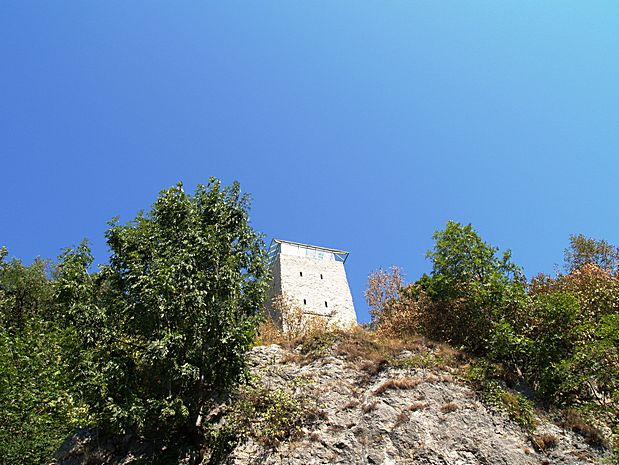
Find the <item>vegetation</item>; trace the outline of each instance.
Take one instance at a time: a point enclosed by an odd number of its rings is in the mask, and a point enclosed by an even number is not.
[[[306,364],[327,353],[343,356],[363,370],[359,382],[370,382],[386,366],[428,368],[427,377],[386,380],[374,391],[377,396],[390,389],[409,389],[428,380],[441,380],[440,367],[448,366],[465,375],[487,402],[508,413],[526,429],[533,429],[535,404],[561,408],[564,426],[582,435],[594,446],[619,448],[619,249],[611,244],[580,235],[571,237],[565,256],[565,273],[527,280],[510,255],[483,241],[472,226],[451,222],[434,236],[431,273],[407,285],[399,267],[372,273],[366,295],[372,314],[371,330],[338,331],[319,318],[309,319],[285,295],[271,304],[283,321],[262,321],[268,271],[264,243],[248,222],[249,200],[236,183],[226,188],[214,179],[188,196],[180,184],[162,192],[150,210],[124,225],[113,219],[105,236],[111,253],[109,263],[93,271],[93,257],[87,242],[63,251],[56,264],[38,258],[27,266],[0,247],[0,465],[47,464],[66,435],[79,426],[98,426],[108,433],[146,439],[171,462],[174,451],[189,447],[209,454],[211,462],[223,457],[238,440],[248,436],[267,447],[293,439],[322,414],[303,379],[275,389],[247,376],[245,354],[253,343],[274,343],[295,347],[295,361]],[[227,399],[226,423],[214,425],[207,413]],[[557,444],[550,435],[531,439],[541,451]],[[449,402],[442,407],[445,415],[460,408]],[[368,402],[363,408],[371,410],[377,403]]]
[[[48,463],[54,451],[69,432],[72,424],[86,419],[86,409],[68,389],[70,378],[67,372],[67,362],[63,355],[63,345],[66,336],[57,323],[49,319],[53,310],[53,283],[50,277],[50,264],[37,258],[29,267],[16,259],[6,260],[7,250],[1,247],[0,252],[0,459],[1,465]]]
[[[280,442],[298,438],[302,432],[302,427],[309,426],[324,415],[316,399],[317,395],[311,392],[311,384],[302,377],[297,377],[284,386],[272,387],[264,385],[259,379],[254,379],[239,388],[234,395],[227,413],[228,419],[238,438],[250,438],[268,447],[274,446]]]
[[[1,250],[0,272],[0,463],[9,465],[47,463],[64,437],[75,427],[95,424],[112,433],[130,434],[149,439],[162,448],[192,445],[198,449],[208,438],[204,414],[216,398],[232,390],[245,376],[245,353],[254,340],[263,305],[267,273],[265,248],[260,237],[250,227],[248,217],[249,201],[237,184],[225,188],[213,178],[207,186],[198,186],[194,195],[187,195],[180,184],[162,192],[149,213],[140,213],[134,220],[122,226],[114,219],[106,235],[111,254],[110,263],[91,272],[93,259],[87,243],[65,250],[51,273],[40,259],[27,267],[17,260],[5,261],[6,249]]]
[[[402,285],[395,294],[391,286],[400,280],[401,272],[371,274],[367,296],[374,296],[387,287],[389,297],[373,308],[373,323],[379,333],[401,337],[407,334],[419,334],[451,344],[481,358],[469,374],[469,378],[484,394],[486,400],[505,409],[525,427],[531,428],[533,401],[562,408],[571,415],[602,426],[614,436],[614,446],[619,455],[619,257],[617,246],[580,235],[570,237],[570,245],[565,253],[567,274],[559,274],[555,277],[540,275],[527,282],[520,268],[512,262],[509,250],[499,255],[498,249],[484,242],[472,226],[449,222],[444,230],[436,232],[434,249],[427,253],[433,264],[432,272],[409,285]],[[598,428],[596,433],[576,428],[588,438],[604,436]],[[507,387],[517,388],[529,395],[529,399],[513,390]],[[370,306],[379,300],[369,300]]]

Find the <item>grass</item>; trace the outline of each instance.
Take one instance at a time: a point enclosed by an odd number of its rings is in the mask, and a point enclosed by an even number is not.
[[[589,424],[589,422],[584,419],[582,414],[575,410],[572,409],[568,409],[564,412],[562,426],[582,436],[589,445],[596,447],[608,448],[609,444],[601,430]]]
[[[418,402],[413,402],[402,410],[397,416],[394,424],[393,429],[397,428],[410,420],[410,412],[412,412],[424,409],[428,407],[428,403]]]
[[[531,440],[534,446],[540,451],[545,452],[556,447],[558,445],[559,441],[558,437],[550,433],[544,433],[531,436]]]
[[[441,406],[440,411],[443,413],[450,413],[455,411],[459,409],[459,405],[453,402],[449,402]]]
[[[293,333],[285,333],[273,323],[267,320],[261,324],[257,343],[262,345],[275,344],[295,351],[294,361],[304,364],[309,363],[328,354],[339,356],[356,365],[365,374],[367,382],[388,367],[403,368],[420,368],[457,369],[467,360],[463,353],[452,348],[446,344],[438,344],[419,336],[412,336],[408,338],[395,338],[375,333],[360,326],[353,327],[347,331],[331,328],[323,324],[308,324],[303,331],[298,330]]]
[[[420,378],[412,377],[405,377],[403,378],[393,379],[389,379],[380,384],[372,393],[375,396],[381,395],[381,394],[390,389],[395,389],[399,390],[412,389],[416,387],[424,381]]]
[[[361,408],[364,413],[368,413],[376,408],[378,401],[376,400],[371,400],[362,405],[362,407]]]

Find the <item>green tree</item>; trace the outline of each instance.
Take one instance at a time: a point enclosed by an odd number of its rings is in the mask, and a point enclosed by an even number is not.
[[[71,382],[63,352],[65,332],[54,320],[54,311],[52,285],[48,271],[49,263],[38,258],[30,265],[25,265],[19,260],[4,261],[7,249],[1,248],[0,254],[0,465],[19,465],[48,464],[59,445],[70,432],[73,426],[85,421],[87,410],[67,388]]]
[[[434,234],[435,244],[433,250],[426,254],[432,259],[433,267],[431,275],[422,277],[419,284],[433,302],[431,319],[435,320],[430,325],[434,334],[429,335],[444,339],[478,353],[484,351],[493,324],[501,320],[505,314],[519,312],[524,294],[524,279],[521,269],[511,261],[511,254],[509,250],[497,257],[498,249],[483,241],[470,224],[465,226],[450,220],[445,229]]]
[[[50,265],[48,261],[37,258],[29,265],[25,265],[19,260],[15,258],[8,261],[4,260],[8,253],[4,246],[0,251],[0,324],[6,328],[10,328],[14,331],[22,329],[29,319],[50,316],[44,314],[50,310],[52,296],[50,275]]]
[[[58,289],[68,315],[76,321],[85,314],[85,320],[75,324],[88,328],[84,334],[91,334],[90,364],[95,367],[97,383],[88,385],[90,403],[101,422],[115,431],[133,432],[155,438],[170,438],[180,432],[198,438],[203,420],[203,413],[212,399],[238,382],[245,369],[245,353],[254,339],[257,322],[262,312],[267,272],[265,246],[250,225],[248,217],[249,200],[237,183],[223,188],[218,181],[212,178],[207,186],[198,186],[194,196],[186,194],[180,184],[162,192],[150,212],[141,214],[124,226],[115,220],[106,234],[111,253],[110,263],[93,279],[86,271],[91,261],[87,250],[69,252],[61,266],[61,280],[64,272],[70,275]]]

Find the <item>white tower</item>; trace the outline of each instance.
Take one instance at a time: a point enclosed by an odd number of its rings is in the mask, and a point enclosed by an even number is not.
[[[304,315],[324,317],[328,323],[343,327],[349,327],[356,322],[356,315],[350,290],[346,276],[344,265],[349,253],[344,251],[276,239],[271,242],[269,250],[269,255],[272,271],[272,279],[269,303],[278,295],[287,295],[302,310]],[[281,315],[271,315],[277,320],[281,321]]]

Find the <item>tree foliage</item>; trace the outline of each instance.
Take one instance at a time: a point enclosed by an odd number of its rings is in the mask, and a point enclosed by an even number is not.
[[[567,269],[568,273],[576,271],[583,266],[588,264],[595,265],[603,270],[612,272],[619,270],[619,248],[611,244],[604,240],[597,240],[581,234],[569,236],[570,244],[564,253],[565,268]]]
[[[384,314],[390,311],[389,306],[399,298],[400,291],[404,286],[404,282],[402,270],[398,267],[392,266],[389,270],[381,269],[371,272],[368,278],[368,284],[365,293],[365,298],[368,305],[374,326],[378,327],[389,318]]]
[[[89,402],[100,422],[112,430],[133,432],[154,437],[172,437],[178,431],[198,435],[202,420],[202,411],[211,399],[237,382],[244,372],[244,353],[254,339],[256,323],[262,308],[267,268],[263,243],[248,222],[249,198],[241,194],[239,184],[222,188],[218,181],[212,179],[208,186],[198,186],[194,196],[187,195],[180,184],[161,193],[149,213],[141,213],[132,221],[123,225],[114,220],[106,235],[111,252],[110,264],[94,277],[87,272],[91,260],[88,250],[67,251],[61,264],[57,288],[58,300],[64,303],[64,315],[78,327],[83,328],[81,346],[90,349],[90,355],[83,358],[91,368],[88,378],[98,380],[94,386],[91,381],[84,380]]]
[[[192,442],[198,446],[205,440],[203,415],[210,402],[229,391],[245,375],[245,353],[254,340],[257,323],[262,313],[267,274],[265,245],[249,223],[249,199],[236,183],[226,188],[213,178],[207,186],[198,186],[193,196],[184,192],[181,184],[161,192],[150,211],[123,225],[114,219],[106,235],[111,254],[110,263],[92,272],[93,257],[87,242],[64,250],[52,273],[46,261],[36,260],[29,267],[16,260],[6,261],[7,249],[0,248],[0,464],[48,463],[55,448],[72,427],[97,424],[111,433],[128,433],[145,437],[160,445]]]
[[[23,329],[28,321],[41,315],[48,310],[51,297],[50,264],[46,261],[39,258],[35,259],[31,265],[25,265],[19,260],[15,258],[8,261],[4,260],[8,253],[7,249],[3,247],[0,251],[0,324],[4,327],[17,331]]]
[[[566,251],[566,268],[570,273],[553,277],[539,274],[527,284],[519,267],[512,263],[509,251],[498,256],[498,249],[484,242],[471,226],[449,222],[444,230],[434,233],[435,245],[428,255],[433,261],[432,273],[399,290],[397,298],[391,298],[377,320],[378,329],[400,336],[401,331],[417,331],[432,338],[457,344],[484,358],[488,366],[499,363],[503,368],[503,382],[514,384],[528,384],[540,401],[562,406],[598,412],[598,420],[604,421],[619,434],[619,289],[619,275],[616,268],[617,248],[604,241],[593,240],[581,235],[570,237],[570,246]]]
[[[71,381],[63,351],[65,333],[53,319],[52,283],[49,276],[49,264],[37,258],[31,265],[25,265],[18,259],[4,260],[8,252],[3,247],[0,251],[0,465],[10,465],[48,463],[55,450],[74,425],[85,420],[87,409],[71,393],[68,388]]]
[[[436,232],[433,237],[435,241],[434,249],[427,254],[433,263],[432,275],[422,277],[417,286],[421,290],[429,297],[429,302],[432,310],[426,318],[426,327],[431,336],[440,338],[464,347],[476,353],[482,353],[493,324],[498,321],[523,298],[524,290],[522,270],[511,261],[511,252],[507,250],[498,256],[498,249],[483,241],[471,225],[463,225],[449,220],[444,230]]]

